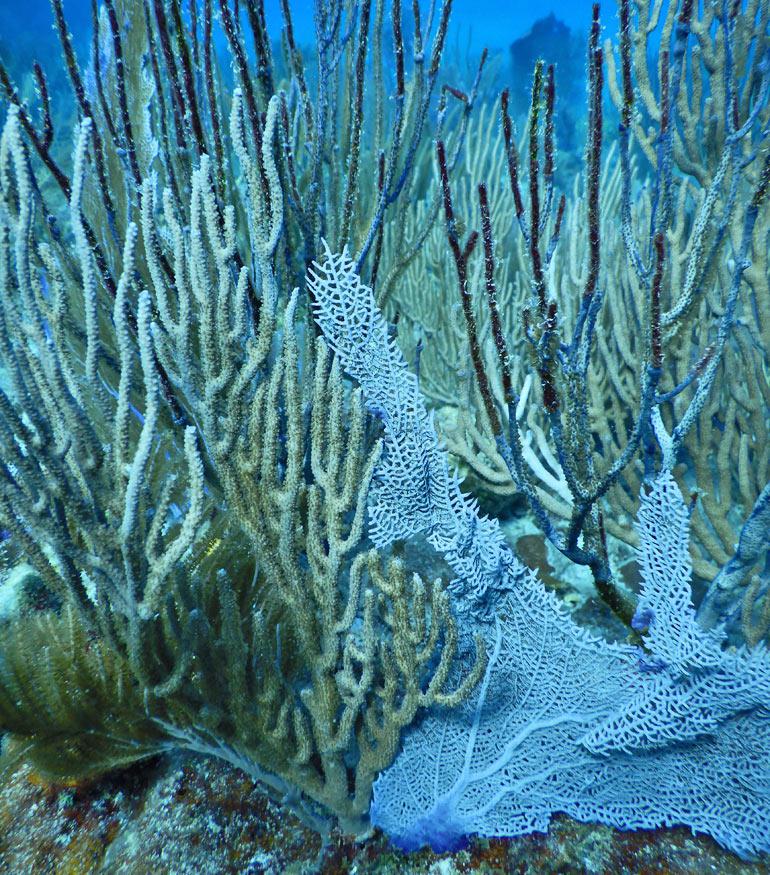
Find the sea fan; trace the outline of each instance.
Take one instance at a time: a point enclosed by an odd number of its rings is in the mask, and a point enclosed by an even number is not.
[[[456,848],[468,835],[507,836],[546,830],[552,813],[563,812],[583,821],[601,821],[627,830],[685,823],[745,857],[770,848],[770,711],[770,659],[765,649],[723,651],[721,633],[704,630],[697,624],[690,595],[689,515],[671,473],[663,470],[643,497],[637,523],[643,584],[635,624],[646,631],[643,649],[605,643],[577,626],[551,593],[504,545],[496,521],[482,518],[451,476],[414,378],[392,342],[369,289],[360,282],[347,255],[328,255],[324,266],[316,266],[313,288],[319,324],[349,374],[361,383],[370,409],[385,423],[388,453],[370,500],[373,521],[400,518],[400,537],[424,530],[460,576],[452,585],[456,609],[469,615],[488,643],[489,663],[479,691],[459,712],[431,714],[406,737],[400,756],[376,781],[370,817],[404,850],[428,844],[438,851]]]

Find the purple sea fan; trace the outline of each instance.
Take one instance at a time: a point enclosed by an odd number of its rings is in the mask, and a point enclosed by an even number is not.
[[[451,586],[455,609],[466,616],[465,632],[481,632],[487,643],[489,666],[477,693],[458,710],[431,714],[406,736],[401,753],[375,783],[370,819],[405,850],[429,844],[437,851],[457,848],[468,835],[509,836],[546,830],[554,812],[630,830],[685,823],[746,858],[770,849],[770,664],[766,649],[724,651],[721,633],[702,629],[695,618],[690,592],[689,515],[671,472],[663,470],[642,498],[637,524],[642,585],[639,616],[647,625],[643,662],[636,647],[608,644],[578,627],[552,594],[505,546],[496,521],[482,518],[451,475],[414,377],[389,336],[370,290],[360,282],[348,257],[329,255],[312,277],[317,318],[326,338],[385,424],[387,453],[369,501],[377,541],[387,543],[396,527],[400,538],[422,531],[458,574]]]

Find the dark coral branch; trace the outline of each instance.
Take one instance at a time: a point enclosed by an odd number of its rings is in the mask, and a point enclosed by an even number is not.
[[[670,109],[669,74],[669,51],[664,49],[661,53],[661,70],[660,74],[661,78],[660,111],[661,116],[660,123],[660,136],[663,137],[669,128]]]
[[[452,0],[445,0],[442,8],[441,15],[434,40],[431,57],[431,61],[428,72],[429,77],[435,77],[438,71],[442,55],[452,6]]]
[[[655,404],[659,405],[671,401],[676,397],[702,375],[714,355],[715,351],[714,345],[709,345],[704,351],[701,357],[690,370],[684,380],[672,389],[664,393],[658,393],[655,397]]]
[[[546,182],[548,182],[552,179],[554,172],[554,118],[555,96],[554,65],[550,64],[547,71],[545,94],[546,94],[546,107],[544,137],[544,164],[543,171]]]
[[[412,0],[412,5],[414,28],[414,59],[415,63],[420,64],[424,61],[424,51],[423,47],[424,41],[422,29],[421,14],[420,9],[419,0]]]
[[[760,174],[758,183],[751,200],[750,207],[753,211],[758,211],[767,194],[770,189],[770,151],[768,151],[765,156],[764,164]]]
[[[642,284],[647,286],[649,278],[648,268],[644,264],[635,237],[632,225],[631,212],[632,173],[630,155],[630,142],[631,126],[634,102],[634,94],[631,73],[631,41],[630,0],[620,0],[620,34],[619,39],[623,89],[623,103],[621,111],[621,121],[618,131],[620,164],[621,170],[621,199],[620,203],[621,221],[621,233],[628,258]]]
[[[234,18],[230,11],[227,0],[220,0],[219,4],[222,23],[246,103],[246,107],[253,138],[256,160],[264,195],[269,205],[269,186],[263,165],[261,147],[263,136],[263,128],[262,121],[250,75],[244,48],[237,31]]]
[[[154,97],[157,102],[157,115],[160,131],[162,147],[160,152],[170,188],[177,203],[179,202],[179,190],[174,169],[167,122],[166,103],[161,77],[157,51],[151,21],[149,6],[145,1],[144,8],[145,27],[149,51],[150,64],[155,88],[155,93]]]
[[[24,105],[21,101],[6,69],[0,61],[0,85],[5,93],[6,98],[10,103],[18,108],[19,120],[25,132],[33,144],[37,153],[56,181],[65,197],[69,200],[70,194],[70,180],[58,165],[51,155],[49,149],[37,133]]]
[[[548,246],[546,253],[545,261],[546,265],[550,264],[552,258],[560,238],[561,227],[565,210],[566,202],[565,194],[561,194],[559,201],[554,227]]]
[[[158,34],[166,68],[168,74],[172,99],[177,145],[181,150],[186,150],[187,144],[184,121],[185,117],[185,104],[172,47],[164,7],[162,0],[153,0],[154,10]]]
[[[589,298],[594,294],[599,276],[601,248],[599,202],[600,194],[602,132],[603,117],[602,108],[603,74],[603,58],[599,40],[600,35],[599,4],[595,3],[593,9],[593,18],[589,46],[589,135],[586,158],[587,176],[587,217],[589,237],[589,269],[583,293],[584,299]]]
[[[116,67],[115,74],[119,107],[124,136],[125,146],[128,157],[129,165],[137,190],[142,186],[142,176],[138,164],[136,149],[128,106],[125,84],[125,75],[123,54],[116,13],[113,0],[104,0],[111,31]]]
[[[340,231],[340,238],[343,244],[347,242],[351,231],[351,225],[359,171],[360,149],[363,124],[366,60],[368,48],[368,36],[371,6],[371,0],[363,0],[356,53],[353,103],[351,123],[351,138],[342,219]]]
[[[50,111],[50,100],[46,78],[41,66],[36,60],[33,64],[33,71],[38,88],[38,92],[40,99],[43,118],[43,123],[41,135],[41,141],[44,149],[49,149],[54,137],[54,129]]]
[[[312,105],[310,100],[302,57],[296,45],[293,27],[293,22],[288,0],[281,0],[281,9],[283,21],[284,35],[288,49],[288,60],[292,75],[296,81],[301,95],[308,135],[313,131],[314,126]]]
[[[684,0],[678,19],[678,23],[683,26],[688,27],[689,29],[693,13],[693,0]]]
[[[257,75],[260,85],[264,102],[268,102],[275,92],[273,77],[273,61],[265,18],[264,0],[246,0],[247,15],[253,39],[257,71]]]
[[[448,84],[444,84],[442,87],[442,90],[450,94],[458,100],[466,104],[467,104],[469,100],[468,95],[464,92]]]
[[[217,171],[217,188],[221,195],[224,195],[225,176],[224,153],[217,93],[214,80],[213,57],[212,24],[212,0],[204,0],[203,54],[204,72],[204,81],[206,90]]]
[[[384,238],[384,223],[381,223],[378,229],[374,248],[370,281],[373,291],[376,287],[377,279],[379,271]],[[378,194],[382,198],[385,182],[385,153],[382,149],[379,154],[378,169]]]
[[[538,138],[540,108],[543,80],[543,60],[538,60],[535,66],[531,96],[529,127],[529,184],[530,206],[529,239],[529,252],[533,275],[534,289],[541,317],[546,313],[546,295],[540,248],[540,213],[539,180],[540,168],[539,161]]]
[[[404,49],[401,20],[401,4],[400,0],[393,0],[392,7],[392,20],[393,44],[396,78],[396,97],[403,98],[405,90]]]
[[[619,36],[623,95],[623,101],[621,113],[621,122],[624,128],[630,128],[634,103],[634,96],[631,69],[631,34],[630,11],[630,0],[620,0],[620,32]]]
[[[665,262],[665,246],[663,233],[659,231],[655,234],[654,243],[656,262],[651,288],[651,302],[650,319],[651,341],[651,366],[656,369],[660,369],[662,365],[661,314],[660,296]]]
[[[524,209],[520,186],[518,168],[518,154],[516,146],[513,140],[513,127],[508,108],[509,92],[506,88],[501,95],[501,114],[509,179],[514,201],[516,217],[522,224]]]
[[[542,236],[551,215],[553,200],[555,165],[554,124],[554,114],[556,94],[554,67],[551,63],[547,70],[545,86],[545,118],[543,138],[543,177],[545,188],[539,224],[539,232]]]
[[[82,80],[72,44],[72,37],[67,25],[61,0],[51,0],[54,13],[56,29],[62,48],[70,80],[81,112],[84,117],[93,118],[94,114]],[[105,167],[103,145],[98,125],[93,125],[94,158],[100,194],[106,211],[110,227],[114,228],[115,207],[109,189]]]
[[[542,389],[544,409],[552,417],[556,414],[561,406],[552,369],[553,359],[551,352],[551,339],[557,330],[557,305],[554,299],[548,303],[542,327],[543,331],[540,342],[541,349],[538,353],[538,373]]]
[[[481,351],[471,293],[468,285],[467,264],[478,240],[479,235],[477,231],[471,232],[464,246],[460,242],[451,194],[444,141],[438,140],[437,145],[437,157],[442,191],[448,241],[454,258],[458,280],[459,291],[467,332],[471,356],[477,383],[492,431],[495,436],[502,434],[502,424],[494,402]]]
[[[186,97],[186,105],[197,150],[198,156],[206,151],[205,139],[198,107],[199,102],[196,93],[195,84],[189,47],[185,38],[185,32],[181,14],[180,0],[172,0],[171,9],[175,32],[178,55],[182,72],[182,76]]]
[[[199,62],[200,52],[198,34],[198,10],[196,0],[190,0],[189,4],[190,24],[190,33],[192,48],[193,65],[195,69],[199,69]]]
[[[91,0],[92,40],[92,47],[91,56],[97,95],[102,115],[115,148],[119,147],[118,137],[108,102],[105,95],[102,74],[99,46],[100,28],[98,6],[97,0]]]
[[[485,275],[487,298],[490,315],[493,337],[499,361],[504,392],[505,403],[507,407],[515,402],[510,365],[510,356],[501,322],[497,297],[497,291],[494,277],[495,269],[494,244],[487,188],[486,183],[478,185],[478,193],[482,226],[482,237],[484,246],[485,262]]]
[[[288,105],[285,93],[281,92],[280,97],[281,131],[289,188],[288,192],[290,204],[297,214],[300,224],[304,227],[307,222],[302,209],[302,198],[299,192],[294,155],[291,140],[291,130]]]

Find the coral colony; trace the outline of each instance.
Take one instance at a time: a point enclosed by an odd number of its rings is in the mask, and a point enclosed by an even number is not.
[[[98,774],[174,748],[215,756],[241,768],[324,837],[334,827],[359,838],[379,826],[401,849],[456,849],[471,836],[514,836],[547,829],[553,813],[630,830],[683,823],[747,859],[770,851],[770,359],[770,44],[768,3],[619,0],[617,33],[603,34],[596,4],[587,40],[587,102],[580,155],[558,148],[559,68],[535,59],[524,115],[488,69],[486,51],[464,84],[444,59],[452,3],[317,2],[315,47],[300,49],[286,0],[281,34],[268,33],[262,2],[109,0],[93,5],[91,56],[80,65],[61,0],[51,2],[74,102],[55,104],[41,64],[26,92],[0,63],[4,124],[0,146],[0,518],[8,562],[22,569],[19,603],[0,628],[0,715],[6,769],[25,758],[52,780]],[[501,522],[478,507],[526,512],[565,567],[580,569],[624,633],[614,644],[584,626],[520,559]],[[633,556],[639,586],[624,582]]]

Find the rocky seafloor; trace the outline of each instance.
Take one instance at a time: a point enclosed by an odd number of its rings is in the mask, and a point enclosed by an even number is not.
[[[514,873],[716,873],[740,875],[770,872],[770,864],[743,862],[704,836],[694,836],[685,828],[622,833],[604,826],[581,824],[564,817],[555,818],[548,833],[509,840],[473,840],[465,851],[440,856],[426,850],[406,855],[394,850],[380,833],[359,844],[336,834],[322,851],[319,837],[265,796],[244,774],[216,761],[177,755],[157,759],[96,781],[67,787],[46,785],[25,766],[4,778],[0,787],[0,873],[11,875],[85,875],[90,872],[117,875],[283,875],[347,873],[425,873],[431,875]]]

